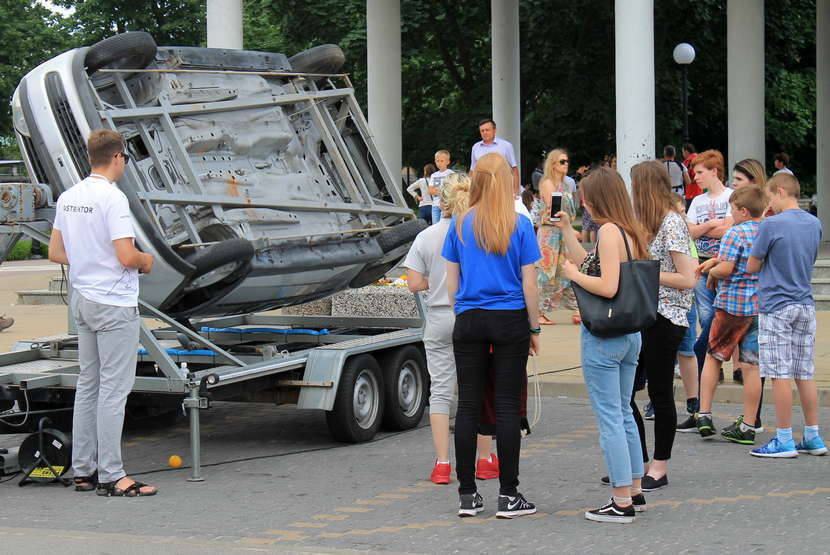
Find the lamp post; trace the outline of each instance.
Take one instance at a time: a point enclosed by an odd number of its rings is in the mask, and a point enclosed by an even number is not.
[[[675,62],[681,66],[683,74],[682,99],[683,109],[683,142],[688,144],[689,140],[688,109],[688,65],[694,61],[695,57],[695,50],[693,46],[687,43],[681,43],[676,45],[673,51],[673,58]]]

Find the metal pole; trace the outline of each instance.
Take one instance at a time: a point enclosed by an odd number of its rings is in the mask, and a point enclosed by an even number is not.
[[[682,98],[683,112],[683,140],[684,144],[689,143],[690,139],[689,134],[688,102],[688,64],[682,64],[683,82]]]
[[[187,406],[189,407],[190,433],[192,469],[191,477],[187,480],[190,482],[200,482],[205,480],[201,474],[200,445],[200,404],[198,384],[191,383],[189,393]]]

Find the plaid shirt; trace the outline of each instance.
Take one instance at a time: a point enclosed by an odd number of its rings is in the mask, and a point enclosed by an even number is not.
[[[751,220],[732,226],[721,239],[718,260],[736,263],[733,272],[726,278],[719,281],[714,306],[736,316],[752,316],[757,315],[759,310],[758,295],[758,274],[748,274],[747,265],[753,243],[757,235],[759,223]]]

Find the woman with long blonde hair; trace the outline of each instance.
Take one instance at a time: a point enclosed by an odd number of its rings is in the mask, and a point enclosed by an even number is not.
[[[745,159],[737,162],[733,169],[733,178],[732,185],[734,189],[747,185],[755,185],[764,190],[766,183],[766,174],[763,166],[757,159]]]
[[[440,204],[442,219],[417,235],[403,264],[408,269],[407,280],[409,289],[414,292],[425,291],[424,301],[428,308],[425,318],[423,341],[427,358],[427,368],[430,375],[430,424],[436,457],[430,478],[435,484],[448,484],[451,480],[451,467],[449,461],[449,415],[455,399],[456,379],[455,363],[452,346],[452,332],[455,320],[446,285],[446,262],[440,255],[451,224],[451,216],[466,212],[469,204],[470,177],[461,173],[452,173],[445,178],[440,194]]]
[[[573,186],[566,175],[569,164],[569,156],[564,149],[555,149],[547,155],[544,165],[544,176],[540,183],[540,198],[544,205],[541,209],[537,237],[542,257],[537,265],[538,271],[537,276],[538,280],[540,321],[541,325],[549,325],[554,323],[545,313],[558,309],[563,300],[567,308],[576,309],[575,300],[569,281],[562,276],[566,252],[562,231],[550,219],[550,209],[553,192],[562,193],[562,209],[572,220],[575,213],[573,194]]]
[[[636,511],[646,509],[640,481],[644,473],[640,438],[630,404],[641,344],[640,332],[614,337],[595,336],[583,325],[581,332],[581,347],[583,375],[593,409],[599,423],[600,443],[608,470],[613,497],[608,504],[585,513],[587,519],[605,522],[633,522]],[[571,259],[565,262],[563,275],[593,295],[613,298],[619,289],[621,264],[632,258],[649,259],[645,230],[635,216],[626,188],[620,175],[612,168],[600,167],[592,171],[581,182],[583,200],[599,226],[596,248],[589,254],[583,249],[567,213],[559,213],[559,227],[563,232]]]
[[[469,210],[458,216],[448,231],[442,254],[447,261],[447,289],[456,317],[452,336],[459,396],[455,430],[456,469],[460,495],[459,516],[474,516],[483,509],[483,500],[477,492],[475,477],[476,438],[485,382],[491,367],[493,372],[500,487],[496,517],[509,518],[535,513],[537,509],[518,492],[520,433],[520,407],[528,354],[539,353],[538,299],[535,263],[541,257],[529,219],[515,212],[512,170],[501,154],[491,153],[478,159],[472,175]]]

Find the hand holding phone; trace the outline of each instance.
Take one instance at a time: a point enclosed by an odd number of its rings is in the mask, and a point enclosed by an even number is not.
[[[550,205],[550,211],[549,220],[555,222],[560,221],[560,218],[555,215],[562,211],[562,200],[563,196],[562,192],[553,192]]]

